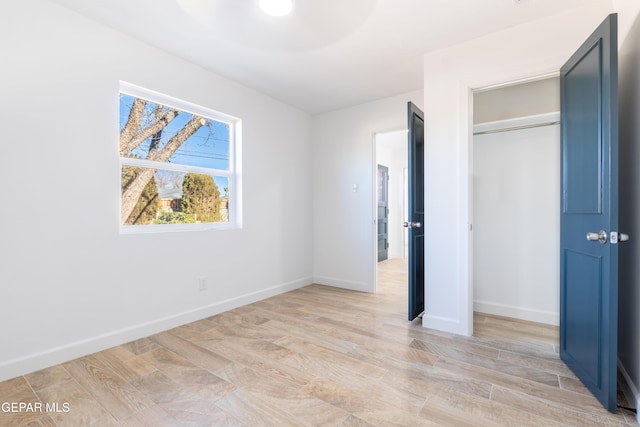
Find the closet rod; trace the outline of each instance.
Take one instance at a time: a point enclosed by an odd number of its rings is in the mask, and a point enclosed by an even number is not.
[[[550,122],[540,123],[511,127],[492,130],[474,132],[473,135],[479,135],[496,133],[503,132],[519,130],[527,129],[553,125],[560,124],[560,121],[554,121]]]

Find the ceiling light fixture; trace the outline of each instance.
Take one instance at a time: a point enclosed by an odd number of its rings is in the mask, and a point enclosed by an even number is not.
[[[293,0],[259,0],[259,5],[263,12],[271,16],[283,16],[288,14],[291,12],[293,5]]]

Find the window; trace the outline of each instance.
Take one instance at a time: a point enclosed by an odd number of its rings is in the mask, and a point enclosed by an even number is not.
[[[121,188],[120,209],[120,229],[122,233],[192,230],[200,230],[214,228],[232,228],[241,226],[239,163],[239,150],[240,120],[218,112],[125,83],[121,81],[119,107],[119,145]]]

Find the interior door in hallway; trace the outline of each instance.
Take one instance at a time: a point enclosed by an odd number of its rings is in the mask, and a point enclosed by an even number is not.
[[[424,222],[424,113],[410,101],[408,107],[408,217],[404,225],[408,230],[408,320],[412,321],[423,313],[424,309],[425,270],[424,265],[424,239],[425,231],[423,226]]]
[[[388,167],[378,164],[377,169],[377,214],[378,236],[378,262],[388,259],[389,237],[389,229],[388,212],[389,214],[388,187],[389,171]]]

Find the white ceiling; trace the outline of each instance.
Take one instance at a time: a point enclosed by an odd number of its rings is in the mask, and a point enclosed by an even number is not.
[[[610,0],[294,0],[294,12],[286,17],[277,18],[264,15],[258,10],[257,0],[50,0],[228,78],[313,114],[324,112],[421,88],[423,84],[423,54],[476,37],[573,9],[608,4]]]

